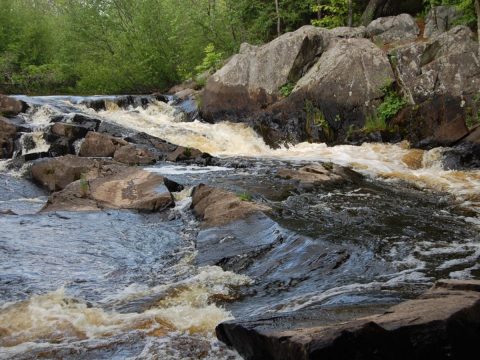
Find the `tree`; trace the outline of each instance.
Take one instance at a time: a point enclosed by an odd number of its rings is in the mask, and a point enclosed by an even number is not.
[[[480,58],[480,2],[479,0],[475,0],[475,8],[477,19],[477,30],[479,45],[479,60]]]
[[[276,15],[277,19],[277,36],[280,36],[281,34],[281,19],[280,15],[279,0],[275,0]]]

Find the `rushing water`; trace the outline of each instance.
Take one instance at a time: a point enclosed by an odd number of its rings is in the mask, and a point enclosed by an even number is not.
[[[241,124],[189,122],[173,106],[150,99],[148,105],[120,108],[111,96],[103,110],[95,111],[87,106],[92,98],[70,97],[23,98],[33,106],[23,118],[33,131],[22,140],[23,154],[45,151],[48,146],[40,135],[54,115],[83,113],[126,128],[145,132],[184,146],[194,147],[226,159],[223,167],[206,167],[160,164],[149,168],[185,185],[188,189],[176,195],[176,207],[163,214],[141,214],[124,211],[38,214],[48,195],[8,169],[8,162],[0,162],[0,211],[11,210],[18,215],[0,215],[0,358],[143,359],[238,359],[237,355],[216,341],[212,332],[217,323],[230,318],[311,308],[331,309],[331,321],[360,313],[377,311],[385,306],[417,295],[438,278],[480,278],[480,239],[479,235],[480,171],[446,171],[441,168],[442,148],[424,152],[409,149],[406,145],[366,144],[362,146],[328,147],[322,144],[302,144],[286,149],[272,150],[249,128]],[[240,193],[246,192],[273,208],[270,218],[248,219],[219,228],[203,229],[189,210],[191,187],[202,182]],[[336,187],[304,191],[275,176],[277,169],[316,161],[328,161],[351,166],[367,176],[363,181]],[[229,160],[238,166],[229,167]]]

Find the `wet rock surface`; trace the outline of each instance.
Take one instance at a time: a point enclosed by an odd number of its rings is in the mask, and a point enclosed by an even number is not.
[[[164,210],[174,204],[172,196],[165,184],[165,179],[158,175],[147,172],[143,170],[132,168],[126,168],[117,170],[116,174],[109,175],[91,180],[83,179],[74,182],[65,187],[62,191],[52,194],[42,212],[61,211],[93,211],[103,209],[126,209],[153,212]]]
[[[315,321],[306,328],[294,314],[271,318],[267,317],[243,321],[233,321],[221,324],[217,328],[217,336],[228,345],[233,346],[247,359],[388,359],[422,358],[426,357],[440,359],[468,359],[475,351],[475,347],[480,338],[480,281],[442,281],[420,298],[397,305],[380,314],[336,324],[315,326]]]
[[[217,226],[226,224],[233,221],[243,219],[256,213],[266,212],[270,210],[268,206],[255,203],[246,198],[247,195],[242,196],[220,189],[201,184],[193,188],[192,197],[192,208],[195,214],[203,220],[208,227]]]
[[[5,95],[0,94],[0,115],[10,116],[14,116],[26,110],[27,107],[26,104],[11,97],[9,97]]]

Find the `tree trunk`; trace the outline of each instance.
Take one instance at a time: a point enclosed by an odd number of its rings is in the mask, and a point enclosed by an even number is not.
[[[349,0],[348,3],[348,26],[351,27],[352,27],[353,21],[353,9],[352,0]]]
[[[275,0],[276,11],[277,21],[277,36],[280,36],[281,34],[281,22],[280,13],[279,4],[279,0]]]
[[[378,12],[379,8],[383,7],[388,0],[370,0],[361,18],[361,23],[366,26],[372,21],[375,19],[376,15]]]
[[[317,12],[317,19],[320,20],[322,19],[322,13],[321,8],[320,6],[322,5],[322,1],[321,0],[317,0],[318,9]]]
[[[477,30],[478,34],[479,48],[479,59],[480,57],[480,0],[475,0],[475,7],[477,18]]]

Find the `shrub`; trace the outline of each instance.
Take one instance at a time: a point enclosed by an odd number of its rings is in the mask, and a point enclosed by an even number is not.
[[[214,71],[220,68],[223,58],[223,53],[215,51],[215,46],[211,43],[206,46],[204,50],[205,56],[201,64],[195,68],[198,75],[207,71]]]
[[[287,97],[292,93],[295,86],[295,84],[289,82],[280,87],[279,91],[280,93],[283,97]]]

